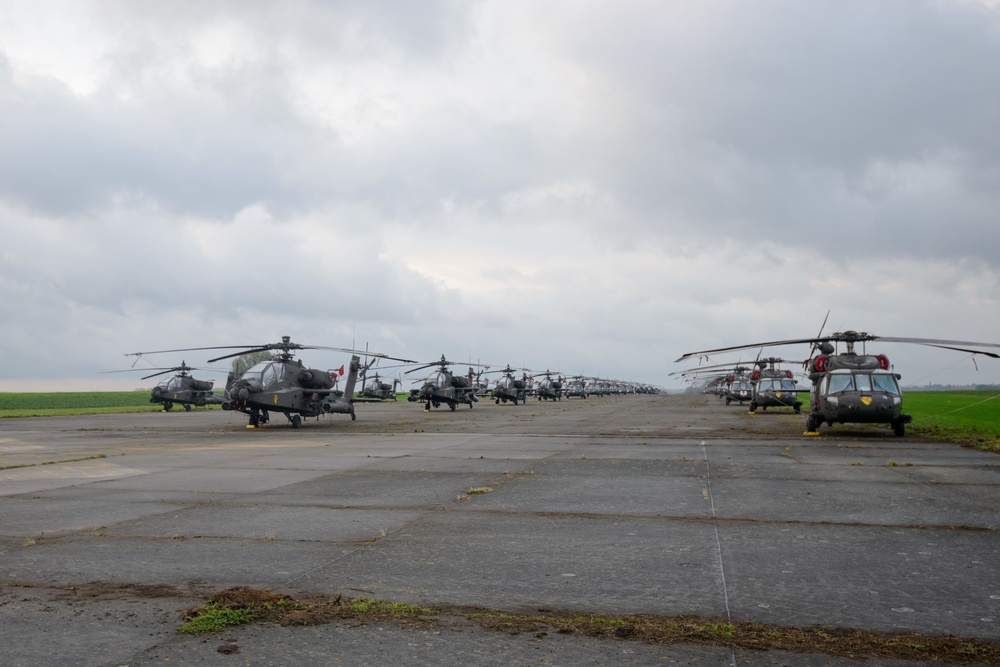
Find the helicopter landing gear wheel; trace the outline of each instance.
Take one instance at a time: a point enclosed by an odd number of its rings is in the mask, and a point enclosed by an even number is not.
[[[163,411],[169,411],[172,409],[173,405],[172,403],[168,401],[169,402],[164,402]]]
[[[897,437],[904,437],[905,433],[905,422],[898,420],[892,424],[893,428],[894,435]]]
[[[352,422],[353,421],[356,421],[356,414],[353,409],[352,409],[350,413]]]
[[[817,432],[820,422],[816,418],[816,417],[811,414],[807,417],[806,424],[806,432]]]
[[[186,412],[190,412],[191,410],[191,405],[189,404],[184,404],[184,407]]]
[[[452,403],[450,403],[449,406],[451,411],[456,411],[456,404]]]
[[[495,405],[497,405],[497,407],[500,403],[500,399],[496,399],[495,401]]]
[[[725,400],[725,403],[728,407],[731,403],[731,399],[727,397]]]
[[[297,414],[290,417],[290,421],[292,428],[297,429],[301,427],[301,416]]]
[[[797,403],[793,406],[795,414],[801,414],[801,403]]]
[[[752,402],[749,407],[749,413],[755,413],[757,408],[757,404]],[[766,410],[766,407],[762,409]]]

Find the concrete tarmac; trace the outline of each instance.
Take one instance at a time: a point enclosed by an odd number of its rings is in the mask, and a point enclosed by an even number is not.
[[[845,627],[1000,640],[1000,457],[958,446],[896,437],[881,427],[823,427],[821,437],[804,436],[804,416],[776,409],[753,414],[708,395],[591,398],[497,406],[491,402],[427,412],[417,403],[359,404],[355,423],[342,415],[307,420],[295,430],[279,414],[264,428],[246,429],[246,416],[219,410],[0,420],[0,651],[3,665],[372,665],[392,662],[417,665],[893,665],[924,664],[694,646],[661,646],[560,635],[502,634],[461,623],[442,629],[338,623],[303,628],[255,625],[206,636],[179,635],[179,612],[232,585],[439,605],[477,605],[515,612],[562,609],[601,614],[686,614],[787,625]],[[238,646],[238,654],[219,653],[222,644]]]

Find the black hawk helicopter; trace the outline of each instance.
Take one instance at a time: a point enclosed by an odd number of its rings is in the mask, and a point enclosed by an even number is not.
[[[353,422],[356,416],[352,399],[361,363],[358,355],[364,352],[343,348],[303,345],[292,342],[288,336],[282,336],[282,342],[252,346],[218,346],[165,351],[170,352],[241,348],[236,352],[211,359],[209,363],[257,352],[278,351],[277,355],[271,359],[259,362],[228,383],[226,400],[222,404],[223,409],[241,412],[249,416],[248,428],[254,428],[269,422],[270,411],[284,414],[293,428],[300,428],[302,417],[318,417],[323,414],[349,414]],[[304,349],[333,350],[352,354],[346,384],[343,391],[334,388],[334,378],[330,371],[308,368],[293,357],[292,351]],[[415,363],[377,353],[375,357]]]
[[[575,376],[569,379],[563,393],[567,398],[573,397],[577,397],[585,399],[588,397],[588,386],[590,378],[583,376]]]
[[[458,404],[469,404],[470,410],[478,399],[473,381],[475,374],[471,366],[479,366],[479,364],[471,364],[467,376],[455,376],[447,367],[458,362],[447,361],[443,354],[440,361],[428,363],[405,372],[407,374],[435,366],[439,366],[437,372],[428,377],[419,389],[412,390],[408,400],[414,402],[425,402],[425,411],[430,411],[431,407],[438,407],[443,403],[447,404],[452,411],[456,410]]]
[[[553,379],[552,375],[559,375],[558,371],[554,372],[547,370],[545,372],[534,375],[533,379],[544,375],[544,379],[539,381],[533,392],[537,395],[539,401],[546,400],[559,401],[562,396],[563,382],[561,376]]]
[[[736,401],[741,405],[753,399],[754,389],[751,380],[751,376],[746,373],[752,369],[739,363],[734,366],[733,364],[717,364],[689,370],[677,374],[691,380],[708,380],[706,391],[724,399],[727,406]]]
[[[138,371],[143,370],[158,370],[159,372],[144,376],[142,380],[148,379],[169,373],[177,373],[172,378],[160,382],[151,390],[150,403],[161,403],[164,411],[170,411],[175,404],[183,405],[186,411],[190,412],[192,405],[200,407],[210,404],[222,404],[224,400],[213,392],[214,381],[199,380],[188,374],[197,369],[187,366],[183,360],[181,365],[173,368],[151,369],[129,369]],[[142,353],[129,353],[124,356],[138,356]],[[109,371],[113,372],[128,372],[126,371]]]
[[[979,347],[1000,347],[1000,344],[917,338],[884,337],[864,332],[844,331],[814,338],[774,341],[687,353],[675,360],[679,362],[692,357],[745,349],[785,345],[808,344],[812,346],[809,358],[805,363],[807,374],[812,383],[810,391],[810,408],[806,422],[806,433],[814,434],[824,421],[830,426],[838,423],[889,424],[897,437],[905,435],[905,424],[912,422],[912,416],[902,412],[902,396],[898,381],[901,376],[893,371],[887,355],[868,355],[864,349],[866,343],[872,341],[891,343],[911,343],[1000,358],[996,353],[970,348]],[[862,343],[862,353],[856,353],[855,345]],[[837,346],[842,342],[846,350],[840,354]]]
[[[792,371],[787,369],[782,370],[776,367],[779,363],[803,363],[801,362],[786,362],[780,358],[770,357],[765,359],[759,359],[753,363],[756,367],[751,374],[751,382],[753,390],[749,411],[753,414],[759,406],[764,412],[769,407],[793,407],[795,414],[800,414],[802,403],[798,398],[798,391]]]
[[[508,366],[500,371],[486,371],[489,372],[503,372],[503,377],[497,380],[492,390],[492,396],[496,405],[510,401],[516,406],[520,401],[522,404],[526,401],[527,393],[527,374],[523,372],[520,380],[514,377],[515,371],[520,370],[524,371],[527,369],[515,369]]]

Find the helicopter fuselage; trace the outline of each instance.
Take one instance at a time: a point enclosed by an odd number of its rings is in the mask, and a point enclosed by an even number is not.
[[[526,386],[524,381],[515,379],[509,375],[498,380],[492,391],[492,396],[496,404],[512,401],[516,406],[520,401],[523,404],[526,399]]]
[[[898,381],[900,376],[888,370],[888,360],[883,356],[843,354],[825,358],[818,365],[814,360],[810,377],[813,383],[810,392],[810,413],[807,419],[807,431],[814,431],[823,422],[829,424],[842,423],[891,424],[897,437],[904,435],[904,425],[912,421],[912,416],[902,413],[902,399]]]
[[[435,378],[425,383],[417,392],[414,400],[425,402],[425,409],[429,410],[431,406],[438,407],[443,403],[448,405],[453,412],[458,404],[468,404],[471,408],[474,402],[478,402],[475,390],[468,378],[455,376],[447,370],[440,370]]]
[[[175,403],[184,405],[185,409],[189,411],[192,405],[201,407],[210,404],[220,404],[224,400],[212,392],[214,382],[198,380],[187,375],[178,375],[167,381],[161,382],[151,390],[149,403],[162,403],[165,411],[169,411]]]
[[[758,407],[765,409],[769,407],[792,407],[796,413],[800,412],[802,403],[798,398],[798,392],[795,380],[791,379],[790,374],[783,371],[772,371],[765,370],[754,373],[753,390],[753,396],[751,402],[750,411],[754,412]]]

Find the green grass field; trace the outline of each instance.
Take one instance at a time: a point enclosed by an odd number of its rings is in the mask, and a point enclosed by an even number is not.
[[[0,393],[0,418],[15,417],[62,416],[89,414],[135,412],[154,412],[162,410],[162,404],[150,403],[150,393],[146,391],[131,391],[129,392],[60,392],[38,393]],[[183,410],[183,406],[175,405],[173,409]]]
[[[910,391],[903,394],[903,411],[913,416],[913,423],[907,427],[907,432],[914,435],[971,445],[984,450],[1000,452],[1000,393],[991,391],[967,391],[921,392]]]

